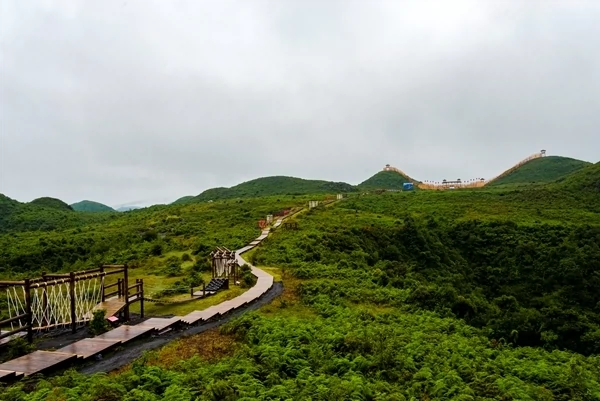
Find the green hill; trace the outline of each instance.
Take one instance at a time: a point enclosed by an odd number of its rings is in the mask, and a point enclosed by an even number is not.
[[[172,205],[181,204],[186,204],[191,202],[194,198],[194,196],[185,196],[178,199],[171,203]]]
[[[594,164],[590,164],[565,177],[560,178],[556,183],[562,188],[573,191],[581,191],[587,193],[600,193],[600,162]]]
[[[296,195],[324,193],[342,193],[355,191],[356,187],[346,183],[340,182],[333,182],[318,180],[307,180],[295,177],[279,176],[274,176],[270,177],[264,177],[245,182],[229,188],[219,187],[206,190],[199,195],[188,201],[191,202],[198,202],[212,200],[235,198],[255,197],[279,195]]]
[[[108,206],[101,203],[96,202],[87,200],[82,201],[78,202],[71,205],[71,208],[76,211],[91,212],[100,212],[115,211],[114,209]]]
[[[73,209],[66,203],[61,200],[55,198],[47,197],[41,197],[30,202],[31,205],[41,206],[44,207],[67,211],[73,211]]]
[[[392,171],[380,171],[357,186],[362,189],[402,189],[403,184],[408,182],[412,182],[409,178],[399,173]]]
[[[0,194],[0,233],[20,232],[29,231],[49,231],[57,229],[61,229],[77,227],[93,222],[104,221],[111,216],[88,213],[75,213],[71,207],[62,201],[57,199],[48,197],[40,198],[28,203],[22,203]]]
[[[548,156],[533,160],[523,165],[507,175],[488,184],[489,187],[526,184],[531,184],[550,183],[568,175],[585,167],[591,164],[587,162],[571,158],[556,156]]]

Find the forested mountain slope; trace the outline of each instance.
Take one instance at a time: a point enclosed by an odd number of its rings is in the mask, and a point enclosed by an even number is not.
[[[30,202],[31,205],[39,206],[49,208],[66,211],[71,211],[73,210],[71,206],[59,199],[48,197],[41,197],[43,198],[38,198]]]
[[[22,203],[0,194],[0,233],[28,231],[48,231],[76,227],[94,222],[105,221],[111,217],[88,213],[75,213],[71,207],[65,203],[57,199],[51,198],[43,198],[37,199],[29,203]]]
[[[229,188],[224,187],[208,189],[187,202],[194,202],[223,199],[255,197],[279,195],[294,195],[336,193],[340,193],[352,192],[356,190],[352,185],[341,182],[333,182],[318,180],[308,180],[294,177],[280,176],[273,176],[271,177],[264,177],[245,182]]]
[[[184,196],[180,198],[179,198],[170,204],[176,205],[174,204],[185,204],[190,202],[194,197],[195,196]]]

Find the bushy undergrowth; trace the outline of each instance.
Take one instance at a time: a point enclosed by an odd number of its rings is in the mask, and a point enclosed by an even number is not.
[[[453,318],[441,318],[432,313],[404,313],[396,312],[380,314],[317,303],[314,307],[320,316],[308,319],[275,317],[269,318],[249,314],[224,327],[223,331],[245,344],[235,356],[216,363],[208,363],[196,357],[182,361],[168,369],[147,365],[142,357],[130,370],[115,376],[97,375],[91,376],[73,373],[38,383],[34,388],[19,385],[1,392],[0,399],[47,400],[71,399],[84,400],[289,400],[409,400],[414,399],[451,400],[589,400],[600,399],[600,360],[561,352],[549,353],[539,349],[527,348],[514,349],[499,343],[493,345],[476,330]]]
[[[460,318],[476,327],[485,328],[490,338],[525,346],[542,346],[548,349],[569,349],[586,355],[600,352],[600,260],[600,226],[558,226],[554,225],[520,226],[511,222],[491,222],[471,221],[443,225],[432,219],[416,220],[410,217],[391,226],[381,225],[352,227],[352,212],[340,210],[306,216],[304,231],[273,239],[272,246],[260,249],[252,256],[256,261],[270,265],[290,266],[290,272],[305,281],[300,288],[305,299],[310,300],[327,294],[331,303],[360,302],[434,310],[441,314]],[[348,221],[346,229],[328,229],[327,220],[340,221],[345,216]]]

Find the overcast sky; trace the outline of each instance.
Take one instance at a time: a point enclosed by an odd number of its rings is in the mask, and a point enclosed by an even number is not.
[[[600,1],[493,1],[255,0],[224,1],[0,0],[0,192],[21,202],[48,195],[72,203],[86,198],[111,205],[164,203],[217,186],[229,186],[261,176],[284,175],[359,183],[390,163],[419,180],[490,177],[542,148],[551,153],[596,162],[600,157]]]

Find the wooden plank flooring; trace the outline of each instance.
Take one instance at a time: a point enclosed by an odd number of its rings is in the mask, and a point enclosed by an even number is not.
[[[73,354],[77,355],[78,358],[86,359],[99,353],[107,351],[119,344],[120,340],[114,340],[94,338],[87,338],[71,344],[58,350],[58,352]]]
[[[180,316],[176,316],[171,318],[151,318],[147,320],[136,325],[135,327],[148,327],[158,331],[162,331],[171,326],[180,322],[182,318]]]
[[[219,313],[214,306],[201,311],[195,311],[190,313],[182,318],[182,322],[189,324],[194,324],[201,321],[206,321],[214,317],[219,314]]]
[[[5,381],[13,379],[17,377],[16,373],[14,371],[0,370],[0,381]]]
[[[94,307],[94,310],[98,310],[103,309],[106,311],[105,317],[107,318],[113,316],[125,307],[125,299],[121,297],[122,298],[116,298],[110,299],[100,303]]]
[[[143,327],[123,325],[115,329],[114,329],[94,338],[103,339],[114,340],[118,340],[122,343],[126,343],[135,339],[154,330],[154,328],[150,327]]]
[[[43,372],[50,368],[56,368],[76,358],[76,355],[67,353],[46,351],[36,351],[34,352],[1,364],[0,365],[0,370],[22,373],[26,376]]]

